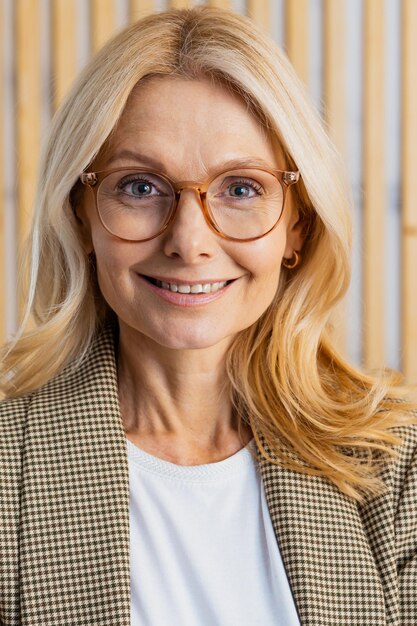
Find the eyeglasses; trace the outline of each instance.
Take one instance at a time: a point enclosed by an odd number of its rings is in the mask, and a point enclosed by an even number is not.
[[[217,173],[205,182],[187,181],[174,181],[165,175],[146,168],[130,167],[97,172],[87,172],[80,175],[81,183],[89,186],[94,193],[97,212],[104,228],[118,238],[129,241],[143,242],[155,238],[167,229],[175,217],[182,189],[194,189],[198,194],[202,211],[208,226],[217,234],[226,239],[236,241],[253,241],[266,235],[274,229],[282,216],[287,189],[299,180],[300,173],[296,171],[266,170],[255,166],[234,169]]]

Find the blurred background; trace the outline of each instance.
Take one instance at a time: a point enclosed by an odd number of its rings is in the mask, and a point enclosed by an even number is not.
[[[417,0],[214,0],[203,2],[180,0],[0,0],[0,237],[0,343],[16,331],[21,307],[17,295],[18,257],[29,228],[40,148],[51,118],[74,78],[90,57],[110,36],[132,21],[152,11],[206,4],[232,8],[259,23],[283,47],[306,86],[346,164],[354,195],[353,220],[354,226],[353,273],[350,291],[334,317],[334,335],[340,349],[354,363],[368,369],[386,366],[402,371],[409,383],[417,384],[417,169],[417,76]]]

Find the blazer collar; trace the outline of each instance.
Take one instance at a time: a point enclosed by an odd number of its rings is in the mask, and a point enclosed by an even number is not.
[[[119,410],[115,356],[112,331],[108,329],[96,340],[81,367],[57,377],[33,395],[27,420],[23,457],[23,478],[20,526],[20,589],[22,626],[40,626],[73,623],[130,626],[129,497],[129,480],[126,439]],[[266,461],[258,451],[258,462],[272,522],[302,625],[348,624],[381,626],[386,623],[382,589],[370,550],[363,532],[356,506],[322,478],[303,475]],[[365,587],[358,581],[367,580]]]

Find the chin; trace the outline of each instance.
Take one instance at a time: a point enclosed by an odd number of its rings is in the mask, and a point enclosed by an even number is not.
[[[221,328],[219,323],[209,324],[204,324],[195,320],[171,320],[153,318],[153,323],[149,323],[149,319],[144,318],[138,320],[119,317],[119,322],[130,337],[129,341],[134,341],[135,334],[139,343],[143,342],[171,350],[201,350],[215,348],[227,351],[240,329]]]
[[[140,340],[153,343],[161,347],[173,350],[198,350],[214,348],[216,346],[227,349],[233,340],[236,333],[223,332],[218,328],[205,328],[200,325],[194,328],[192,324],[183,323],[178,326],[174,324],[168,327],[153,327],[137,326],[136,330],[141,336]]]

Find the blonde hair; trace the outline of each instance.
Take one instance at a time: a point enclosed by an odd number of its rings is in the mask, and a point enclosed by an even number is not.
[[[288,60],[271,39],[249,19],[226,10],[202,6],[186,9],[165,11],[148,16],[119,33],[94,58],[79,77],[53,121],[48,143],[44,150],[32,230],[30,250],[31,265],[25,317],[17,337],[5,347],[1,368],[1,388],[8,398],[35,390],[70,364],[80,364],[99,329],[111,313],[97,287],[94,268],[81,245],[78,227],[71,204],[79,175],[92,162],[116,126],[132,90],[138,82],[152,76],[209,77],[241,96],[275,142],[280,143],[289,163],[301,171],[302,181],[296,189],[296,203],[310,224],[301,265],[293,270],[283,268],[274,302],[256,323],[238,335],[228,355],[227,367],[234,402],[243,421],[250,423],[259,449],[266,459],[305,473],[325,476],[346,494],[360,501],[365,493],[379,493],[383,486],[375,471],[379,454],[395,456],[394,446],[401,442],[390,428],[413,420],[405,410],[413,405],[398,403],[409,391],[399,386],[394,375],[369,376],[350,366],[333,348],[329,335],[329,316],[346,292],[350,281],[350,253],[351,241],[350,196],[338,158]],[[35,321],[34,329],[28,322],[32,315]]]

